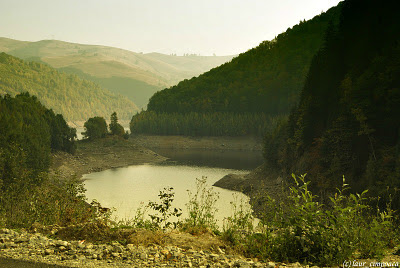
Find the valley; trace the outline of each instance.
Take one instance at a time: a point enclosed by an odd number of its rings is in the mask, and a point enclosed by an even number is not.
[[[28,61],[33,61],[47,64],[61,71],[77,75],[82,78],[95,82],[114,93],[120,94],[127,97],[140,108],[145,107],[149,99],[155,92],[175,84],[182,80],[191,78],[209,70],[231,60],[235,56],[176,56],[153,53],[143,54],[117,48],[102,46],[71,43],[55,40],[44,40],[36,42],[30,42],[0,38],[0,51]]]
[[[113,6],[94,5],[89,10],[102,10],[106,13],[89,12],[82,29],[91,29],[90,18],[101,18],[102,30],[112,29],[103,41],[107,44],[114,38],[121,47],[139,47],[142,41],[156,51],[170,51],[169,55],[154,52],[144,53],[102,45],[74,43],[55,40],[23,41],[0,37],[0,265],[17,259],[77,267],[113,266],[164,267],[344,267],[372,265],[398,266],[400,250],[400,24],[398,19],[399,1],[344,0],[307,19],[297,19],[278,33],[235,56],[202,56],[193,52],[198,43],[210,55],[215,47],[237,45],[242,37],[278,26],[264,19],[279,15],[279,22],[301,10],[295,0],[289,6],[282,6],[284,1],[255,1],[262,9],[246,2],[237,2],[241,9],[231,17],[228,11],[237,6],[232,4],[219,9],[216,1],[212,8],[206,3],[168,3],[173,9],[153,15],[163,4],[131,3],[118,11],[132,11],[117,27],[105,18],[119,20],[121,16],[98,16],[117,9],[122,0],[116,0]],[[259,20],[246,30],[241,30],[256,14]],[[322,1],[311,1],[301,3],[306,10]],[[191,51],[178,57],[172,40],[178,51]],[[74,8],[70,13],[77,14],[83,10]],[[222,31],[225,19],[231,23]],[[240,29],[233,36],[227,32]]]

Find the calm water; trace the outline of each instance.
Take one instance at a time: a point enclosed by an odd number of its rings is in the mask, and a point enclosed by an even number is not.
[[[220,225],[222,224],[222,219],[232,215],[230,202],[234,201],[234,198],[239,199],[248,200],[245,195],[216,187],[210,186],[224,176],[230,173],[241,174],[248,173],[249,168],[254,168],[260,160],[258,157],[254,157],[252,164],[248,160],[243,161],[247,153],[240,154],[239,152],[231,154],[219,152],[213,152],[185,150],[182,153],[175,150],[167,152],[165,150],[163,155],[172,158],[171,160],[161,164],[147,164],[109,170],[101,172],[88,174],[84,176],[85,184],[87,190],[86,194],[89,200],[96,199],[105,207],[112,207],[116,208],[115,216],[121,219],[126,218],[133,218],[137,209],[142,205],[146,204],[150,201],[159,201],[158,197],[159,191],[166,187],[173,187],[175,194],[174,207],[182,208],[185,214],[185,204],[189,201],[188,190],[192,192],[196,192],[196,178],[207,177],[207,185],[219,194],[219,198],[216,206],[218,209],[217,217]],[[239,167],[247,167],[246,170],[239,170],[225,167],[236,165],[242,163]]]

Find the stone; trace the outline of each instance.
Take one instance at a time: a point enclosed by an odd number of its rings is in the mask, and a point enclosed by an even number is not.
[[[44,255],[50,255],[54,253],[54,250],[52,249],[45,249],[44,253],[46,254]]]
[[[58,247],[62,247],[60,246],[67,247],[68,246],[68,242],[60,240],[56,240],[58,241],[55,241],[55,245]]]
[[[142,260],[146,260],[148,256],[147,255],[146,253],[141,253],[140,256],[141,261]]]

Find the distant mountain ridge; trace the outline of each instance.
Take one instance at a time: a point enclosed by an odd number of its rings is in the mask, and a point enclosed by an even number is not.
[[[0,37],[0,51],[23,59],[36,61],[48,64],[53,67],[69,73],[73,73],[86,79],[89,79],[114,92],[123,94],[129,98],[139,106],[142,107],[146,105],[149,98],[157,91],[166,87],[172,86],[182,80],[190,78],[198,75],[224,63],[231,60],[234,56],[178,56],[166,55],[158,53],[138,53],[118,48],[96,45],[90,45],[71,43],[55,40],[44,40],[36,42],[21,41]]]
[[[121,119],[129,119],[133,114],[139,110],[135,104],[127,98],[102,88],[97,84],[93,82],[81,79],[75,75],[62,73],[47,65],[35,62],[27,62],[3,52],[0,55],[0,95],[8,94],[14,96],[23,92],[27,92],[37,97],[39,101],[56,112],[62,114],[67,121],[86,121],[89,117],[100,116],[107,118],[115,111]]]

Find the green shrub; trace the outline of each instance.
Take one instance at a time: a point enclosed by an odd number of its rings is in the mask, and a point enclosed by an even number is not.
[[[168,221],[172,216],[177,218],[181,216],[181,209],[175,208],[172,207],[172,203],[174,199],[174,194],[172,187],[168,187],[159,192],[160,203],[150,201],[148,204],[148,207],[156,212],[155,214],[149,214],[153,225],[157,228],[166,229],[172,226],[176,228],[179,222],[173,221]]]
[[[189,201],[186,205],[188,213],[188,217],[184,220],[183,225],[183,230],[187,231],[191,233],[195,233],[204,232],[210,230],[217,230],[217,222],[215,218],[215,214],[217,211],[215,204],[219,197],[218,193],[215,192],[211,187],[207,187],[207,181],[205,176],[201,179],[196,179],[196,192],[194,193],[188,190],[189,197]]]
[[[76,180],[62,181],[50,180],[45,174],[41,174],[43,183],[39,185],[32,183],[26,177],[12,184],[4,191],[0,197],[0,214],[2,225],[11,228],[28,228],[34,223],[38,223],[45,226],[56,224],[60,226],[66,226],[72,224],[76,224],[91,220],[96,217],[95,210],[85,202],[86,200],[84,193],[85,190],[81,181]]]
[[[242,250],[244,250],[246,246],[248,239],[251,237],[255,230],[254,225],[255,220],[250,205],[246,200],[242,199],[238,200],[238,194],[233,194],[234,199],[231,203],[232,212],[230,217],[224,219],[224,222],[222,236],[224,239],[230,242]]]
[[[388,241],[387,237],[394,237],[393,220],[393,213],[389,208],[385,211],[375,213],[368,203],[370,199],[366,197],[367,191],[360,194],[345,195],[344,193],[348,188],[343,179],[343,189],[338,189],[336,194],[330,198],[330,204],[326,205],[321,204],[308,188],[309,182],[305,181],[305,175],[298,177],[292,175],[296,185],[290,187],[288,199],[280,203],[270,198],[266,201],[265,213],[261,223],[261,233],[253,233],[245,238],[246,250],[251,254],[266,259],[272,259],[276,261],[300,262],[324,265],[336,265],[351,257],[367,258],[380,257],[387,246]]]

